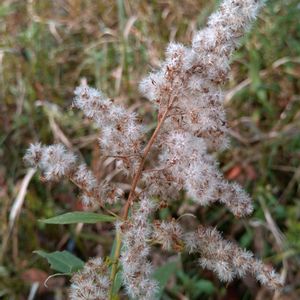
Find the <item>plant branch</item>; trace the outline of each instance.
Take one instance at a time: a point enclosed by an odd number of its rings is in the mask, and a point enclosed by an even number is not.
[[[144,149],[141,161],[139,166],[133,178],[128,198],[123,210],[122,219],[125,221],[128,217],[129,209],[136,197],[135,190],[142,174],[143,169],[148,155],[152,147],[165,120],[166,119],[174,101],[175,97],[170,98],[169,103],[164,113],[160,116],[156,127],[149,141]],[[111,273],[111,280],[112,284],[110,294],[110,300],[114,299],[113,298],[113,291],[115,279],[117,272],[118,268],[118,264],[121,248],[121,235],[120,230],[117,230],[116,237],[116,244],[113,261]]]

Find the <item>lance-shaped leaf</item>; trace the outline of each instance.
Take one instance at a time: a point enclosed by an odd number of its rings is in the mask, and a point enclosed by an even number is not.
[[[84,262],[80,259],[69,252],[67,251],[57,251],[50,253],[48,253],[42,250],[38,250],[33,252],[45,258],[46,258],[50,265],[52,269],[62,273],[69,274],[73,273],[83,268],[84,264]]]
[[[83,223],[87,223],[92,224],[100,222],[112,222],[116,220],[116,218],[112,216],[95,213],[89,212],[72,212],[68,213],[57,216],[47,219],[41,220],[41,222],[48,224],[70,224]]]

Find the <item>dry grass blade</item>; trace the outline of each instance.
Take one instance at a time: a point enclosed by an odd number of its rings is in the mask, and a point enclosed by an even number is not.
[[[21,186],[16,198],[15,199],[9,214],[9,225],[6,231],[3,235],[2,242],[2,246],[0,254],[0,261],[1,263],[3,259],[6,251],[9,239],[10,236],[14,228],[15,223],[16,223],[23,205],[27,190],[29,184],[36,170],[32,168],[29,168],[25,176],[22,181]]]
[[[21,186],[17,196],[12,206],[9,217],[9,230],[11,231],[19,215],[23,205],[25,198],[28,186],[33,176],[36,171],[34,168],[29,168],[21,184]]]

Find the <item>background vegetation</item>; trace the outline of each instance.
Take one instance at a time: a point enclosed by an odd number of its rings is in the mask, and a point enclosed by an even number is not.
[[[104,223],[84,226],[44,225],[37,220],[68,211],[81,209],[77,196],[77,190],[70,183],[42,184],[37,173],[33,176],[27,189],[21,188],[28,171],[21,160],[29,143],[40,139],[44,144],[59,141],[72,148],[90,164],[98,177],[114,172],[114,168],[107,164],[98,151],[96,129],[71,107],[73,88],[83,80],[103,90],[117,102],[123,103],[138,111],[149,125],[153,126],[154,118],[150,105],[137,92],[137,81],[158,64],[168,40],[175,40],[189,44],[193,30],[205,24],[207,17],[216,5],[215,1],[189,0],[185,1],[173,0],[138,1],[124,0],[109,1],[75,0],[46,1],[40,0],[2,0],[0,5],[0,231],[2,244],[0,252],[0,299],[64,299],[68,281],[67,277],[55,277],[49,280],[47,289],[42,283],[53,272],[45,261],[32,252],[37,249],[52,251],[65,249],[85,260],[92,256],[108,255],[114,234],[112,225]],[[282,272],[287,284],[282,293],[272,294],[249,278],[223,286],[212,273],[200,269],[189,257],[172,255],[177,264],[161,299],[300,299],[300,169],[299,165],[300,157],[300,2],[296,0],[270,0],[252,31],[244,40],[233,60],[233,71],[228,85],[226,101],[232,146],[228,151],[219,154],[221,166],[227,178],[241,182],[251,194],[255,203],[255,214],[244,220],[237,220],[222,207],[206,208],[197,207],[188,201],[172,203],[160,218],[178,217],[175,212],[190,212],[197,216],[198,222],[217,226],[228,237],[236,240]],[[154,253],[154,262],[160,264],[164,260]],[[113,174],[121,182],[125,181],[117,174]]]

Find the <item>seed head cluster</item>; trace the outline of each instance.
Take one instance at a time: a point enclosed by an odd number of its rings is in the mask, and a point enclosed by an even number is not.
[[[102,258],[94,258],[87,261],[82,271],[77,272],[72,278],[71,281],[70,299],[73,300],[83,299],[86,300],[107,300],[109,297],[109,293],[111,285],[109,274],[109,270],[108,265],[103,262]]]
[[[120,260],[123,268],[123,280],[128,294],[134,299],[146,300],[151,299],[155,299],[155,296],[158,289],[158,285],[155,280],[152,279],[152,265],[148,258],[150,255],[150,246],[148,241],[151,240],[152,228],[149,218],[155,209],[154,203],[150,200],[146,198],[142,198],[140,201],[139,207],[134,213],[129,221],[124,223],[119,227],[123,235],[123,249]]]
[[[216,273],[220,280],[227,282],[251,274],[262,284],[274,289],[281,286],[280,278],[271,267],[265,265],[251,253],[238,247],[234,242],[224,240],[220,233],[214,228],[201,225],[193,231],[187,231],[180,225],[178,220],[163,221],[155,220],[155,213],[162,205],[176,199],[184,190],[189,198],[200,205],[209,205],[215,202],[223,203],[236,217],[245,217],[253,211],[252,200],[239,184],[227,181],[220,170],[214,152],[228,147],[227,126],[222,86],[228,77],[231,54],[237,47],[240,39],[250,27],[263,3],[257,0],[223,0],[218,9],[209,19],[206,27],[194,34],[191,47],[176,43],[170,43],[166,50],[166,57],[159,70],[151,73],[141,81],[139,88],[142,94],[153,103],[158,112],[157,126],[148,142],[146,129],[139,121],[136,114],[117,104],[97,90],[86,85],[75,88],[74,106],[82,110],[85,116],[93,120],[99,129],[99,144],[104,155],[115,159],[121,169],[132,181],[129,197],[125,203],[120,189],[107,181],[98,182],[85,163],[80,163],[74,154],[61,145],[43,146],[39,143],[31,145],[24,157],[28,163],[41,169],[46,180],[50,180],[67,177],[81,189],[83,202],[86,208],[96,210],[117,202],[124,204],[126,214],[116,223],[116,230],[122,238],[122,247],[119,261],[122,267],[123,286],[130,298],[145,300],[157,299],[158,283],[153,279],[151,259],[151,245],[160,245],[164,251],[187,252],[198,256],[199,265]],[[71,299],[110,299],[109,291],[114,282],[108,274],[108,269],[101,258],[88,261],[82,271],[73,276],[70,294]]]

